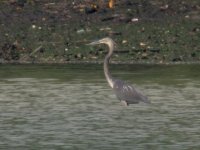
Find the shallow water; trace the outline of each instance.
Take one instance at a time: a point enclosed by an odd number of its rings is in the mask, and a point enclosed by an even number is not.
[[[59,149],[75,149],[92,150],[96,149],[109,150],[137,150],[150,149],[154,150],[167,149],[165,150],[173,149],[180,150],[187,149],[200,150],[200,144],[200,70],[198,65],[161,66],[123,65],[115,65],[111,67],[113,76],[123,79],[134,85],[150,98],[151,104],[139,104],[126,107],[120,104],[106,82],[100,65],[67,65],[63,66],[55,65],[50,66],[42,65],[35,66],[29,65],[8,65],[4,66],[0,66],[0,149],[20,149],[46,149],[50,150]]]

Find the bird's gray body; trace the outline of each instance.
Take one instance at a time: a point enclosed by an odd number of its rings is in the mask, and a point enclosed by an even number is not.
[[[136,104],[140,102],[141,101],[147,103],[149,103],[149,101],[147,97],[142,94],[141,93],[141,92],[134,88],[132,85],[128,84],[121,80],[115,79],[114,78],[113,90],[115,93],[117,97],[120,101],[124,101],[128,104],[126,105],[132,104]]]
[[[106,79],[111,87],[114,91],[117,97],[120,101],[125,102],[126,105],[132,104],[136,104],[140,102],[140,101],[146,103],[150,103],[150,102],[146,96],[145,96],[131,85],[130,84],[126,84],[124,81],[116,79],[113,78],[110,73],[109,70],[108,66],[111,55],[112,56],[114,49],[114,41],[110,38],[103,38],[103,39],[96,41],[93,42],[88,45],[104,44],[108,45],[109,49],[109,51],[107,55],[105,56],[104,63],[104,72]]]

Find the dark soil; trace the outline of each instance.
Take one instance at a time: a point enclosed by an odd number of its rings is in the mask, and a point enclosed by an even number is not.
[[[104,0],[88,1],[90,0],[56,0],[6,0],[0,2],[0,63],[67,63],[72,62],[76,63],[91,62],[101,62],[106,53],[104,46],[94,47],[88,47],[85,44],[93,40],[109,36],[115,40],[118,46],[112,60],[115,62],[126,63],[158,63],[191,62],[200,62],[200,0],[175,0],[177,1],[169,0],[116,0],[113,8],[108,8],[108,1]]]

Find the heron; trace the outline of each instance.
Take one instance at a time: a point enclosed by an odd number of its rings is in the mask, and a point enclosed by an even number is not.
[[[105,77],[108,83],[113,90],[116,96],[120,101],[122,103],[126,105],[127,106],[130,104],[138,104],[139,102],[150,103],[150,100],[146,97],[148,96],[143,95],[140,91],[130,84],[129,84],[124,81],[117,79],[113,78],[111,74],[110,73],[108,65],[111,57],[113,53],[114,49],[114,45],[115,43],[111,38],[107,37],[90,43],[87,45],[92,45],[105,44],[108,46],[109,50],[106,56],[105,57],[103,65]]]

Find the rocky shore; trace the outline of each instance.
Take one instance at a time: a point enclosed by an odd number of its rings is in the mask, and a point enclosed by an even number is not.
[[[0,2],[0,63],[101,63],[106,53],[106,47],[102,46],[90,47],[86,45],[90,41],[109,36],[115,40],[117,44],[115,53],[112,60],[113,63],[165,63],[200,63],[200,3],[198,0],[184,1],[179,1],[139,0],[133,1],[127,0],[113,1],[112,8],[108,1],[103,0],[97,1],[87,1],[89,0],[79,1],[70,0],[57,2],[46,0],[42,1],[36,0],[7,0]]]

